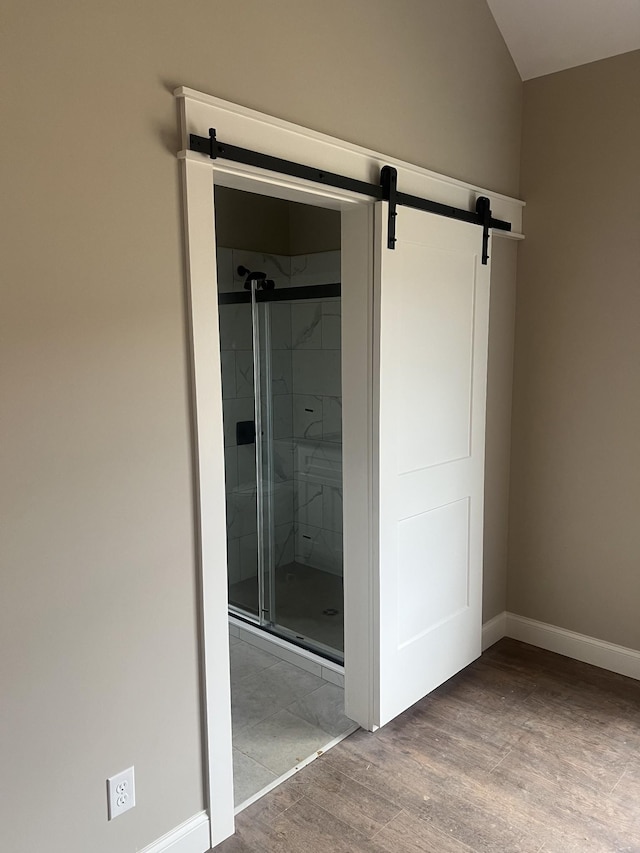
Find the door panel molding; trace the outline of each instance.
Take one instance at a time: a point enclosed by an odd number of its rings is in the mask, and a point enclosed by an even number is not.
[[[394,251],[386,249],[384,229],[387,214],[385,202],[376,204],[375,230],[379,261],[375,271],[375,292],[378,305],[376,339],[379,350],[379,593],[375,605],[379,612],[380,636],[379,690],[376,724],[383,725],[481,655],[484,446],[490,267],[481,265],[473,225],[414,210],[403,210],[404,221]]]

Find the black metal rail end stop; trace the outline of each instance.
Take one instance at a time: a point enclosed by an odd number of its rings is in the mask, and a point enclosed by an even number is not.
[[[217,147],[216,128],[209,128],[209,155],[211,159],[217,159]]]

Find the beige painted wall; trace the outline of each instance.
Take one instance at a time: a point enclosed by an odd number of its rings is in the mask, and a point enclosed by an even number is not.
[[[0,495],[2,517],[0,620],[3,796],[0,800],[1,844],[13,853],[133,853],[203,808],[197,645],[196,588],[187,348],[174,86],[184,84],[497,190],[515,193],[518,188],[521,83],[487,7],[478,0],[242,0],[206,4],[192,0],[23,2],[4,0],[0,52],[3,124],[0,229],[2,235],[1,378],[2,433]],[[111,824],[106,822],[105,777],[134,763],[139,797],[136,808]]]
[[[286,255],[290,254],[289,224],[290,220],[289,209],[290,203],[284,200],[235,190],[220,186],[215,188],[216,239],[218,246],[233,248],[243,248],[251,251]]]
[[[308,205],[292,203],[290,209],[289,232],[291,255],[306,254],[340,249],[341,243],[341,219],[333,210]]]
[[[511,517],[508,606],[512,612],[640,650],[640,523],[640,212],[640,51],[526,82],[525,86],[522,173],[526,238],[519,257],[515,363]]]
[[[509,492],[512,401],[516,265],[520,243],[508,238],[493,237],[491,241],[491,288],[489,329],[485,477],[484,571],[483,584],[483,622],[505,611],[507,591]]]
[[[215,190],[216,237],[218,245],[233,248],[242,248],[253,251],[285,255],[296,255],[340,249],[341,232],[340,223],[340,214],[333,210],[279,199],[218,186]]]

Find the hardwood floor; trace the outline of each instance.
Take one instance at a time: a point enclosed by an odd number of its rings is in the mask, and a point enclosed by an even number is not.
[[[602,853],[640,850],[640,683],[512,640],[501,640],[480,659],[374,735],[360,730],[236,817],[237,834],[215,849],[221,853],[437,853],[480,853]]]

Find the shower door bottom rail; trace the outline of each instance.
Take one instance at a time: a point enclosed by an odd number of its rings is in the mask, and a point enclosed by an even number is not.
[[[340,666],[344,666],[344,654],[340,654],[336,649],[304,636],[292,630],[274,623],[264,624],[258,618],[229,604],[229,614],[238,620],[259,629],[263,633],[279,638],[302,650],[310,652]]]

